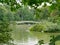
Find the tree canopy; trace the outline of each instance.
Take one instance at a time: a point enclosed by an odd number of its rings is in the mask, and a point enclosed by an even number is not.
[[[15,1],[17,0],[0,0],[0,3],[9,5],[11,10],[12,10],[12,11],[17,9],[21,6]]]
[[[46,7],[46,2],[51,3],[49,4],[53,4],[49,7],[52,9],[54,9],[58,7],[58,9],[60,9],[60,5],[58,4],[60,4],[60,0],[22,0],[22,2],[19,2],[23,4],[21,5],[28,5],[32,7],[36,8],[42,4],[44,1],[44,3]],[[0,0],[0,2],[4,4],[4,3],[10,6],[11,6],[11,10],[15,10],[19,8],[20,8],[20,4],[16,2],[18,1],[14,0]]]

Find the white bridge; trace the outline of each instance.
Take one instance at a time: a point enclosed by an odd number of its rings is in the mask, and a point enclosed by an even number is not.
[[[18,24],[36,24],[41,22],[33,21],[15,21],[17,25]]]

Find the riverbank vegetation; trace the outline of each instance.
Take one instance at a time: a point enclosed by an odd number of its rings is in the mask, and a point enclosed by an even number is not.
[[[42,21],[38,24],[33,25],[30,29],[30,31],[34,31],[43,32],[56,32],[54,33],[59,32],[60,32],[60,27],[59,29],[60,25],[59,24],[47,21]]]
[[[32,27],[31,25],[30,31],[41,32],[55,33],[58,32],[56,33],[60,33],[60,0],[21,0],[23,1],[19,0],[20,1],[14,0],[0,0],[0,43],[6,43],[4,44],[11,42],[12,41],[11,34],[12,30],[10,26],[9,28],[10,24],[13,24],[14,21],[32,21],[41,22],[37,24],[34,24]],[[28,23],[27,22],[27,24],[28,24]],[[30,25],[30,24],[29,23],[29,25]]]

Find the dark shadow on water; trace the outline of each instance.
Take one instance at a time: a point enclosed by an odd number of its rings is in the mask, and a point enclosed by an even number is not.
[[[55,41],[60,41],[60,35],[59,35],[55,37]]]

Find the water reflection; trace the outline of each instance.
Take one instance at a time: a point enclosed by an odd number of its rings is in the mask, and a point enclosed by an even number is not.
[[[51,38],[50,39],[50,35],[55,35],[53,36],[60,35],[60,33],[53,33],[49,34],[51,33],[46,33],[34,32],[30,32],[28,31],[30,26],[31,25],[16,25],[16,27],[14,31],[12,32],[12,36],[14,39],[14,43],[18,45],[33,45],[37,44],[39,40],[44,40],[44,44],[45,43],[49,42]]]

